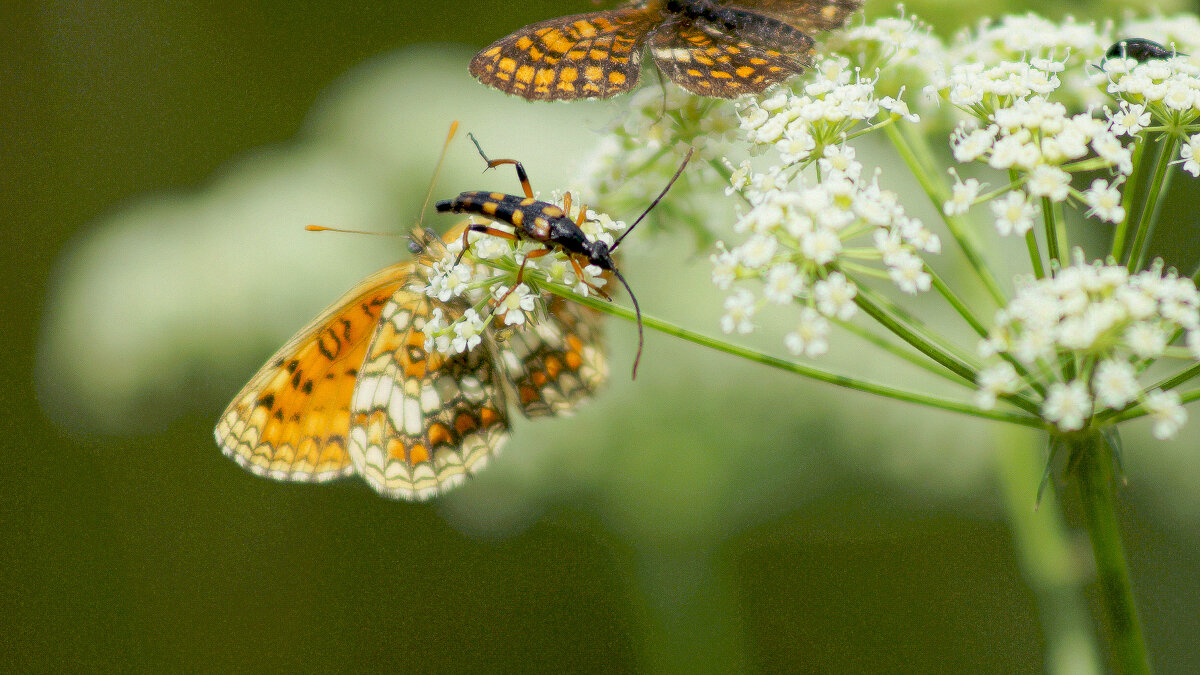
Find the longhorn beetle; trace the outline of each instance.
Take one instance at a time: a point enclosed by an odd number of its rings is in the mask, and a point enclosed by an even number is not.
[[[544,244],[546,248],[529,252],[523,259],[512,287],[498,302],[502,302],[521,281],[526,262],[557,250],[566,254],[580,280],[585,279],[580,259],[605,271],[611,271],[629,293],[637,318],[639,343],[631,375],[635,379],[644,341],[642,321],[639,305],[629,285],[616,267],[612,254],[623,240],[665,195],[682,173],[695,149],[690,149],[677,171],[660,193],[626,231],[609,247],[605,242],[587,239],[581,228],[586,218],[587,207],[581,205],[576,221],[570,218],[571,194],[565,193],[563,208],[535,199],[527,174],[519,161],[511,159],[489,160],[474,136],[468,134],[487,166],[484,171],[505,164],[513,164],[525,197],[495,192],[467,191],[450,200],[436,202],[436,211],[475,214],[512,227],[512,232],[481,224],[471,224],[463,233],[463,247],[459,260],[468,248],[467,235],[472,231],[512,240],[532,240]],[[607,299],[611,299],[601,288],[586,284]]]

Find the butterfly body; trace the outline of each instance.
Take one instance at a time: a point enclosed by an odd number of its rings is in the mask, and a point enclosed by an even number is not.
[[[607,98],[631,90],[638,82],[642,53],[647,45],[654,62],[661,72],[681,87],[699,95],[727,98],[758,92],[806,69],[811,63],[814,41],[811,34],[840,27],[849,13],[861,6],[862,0],[646,0],[610,10],[551,19],[526,26],[477,53],[470,65],[470,72],[487,85],[530,100],[569,100],[583,98]]]
[[[693,25],[707,32],[717,34],[751,34],[766,42],[787,46],[793,51],[805,51],[812,46],[813,38],[783,21],[733,6],[726,6],[711,0],[667,0],[662,10],[668,18],[654,32],[674,30]]]

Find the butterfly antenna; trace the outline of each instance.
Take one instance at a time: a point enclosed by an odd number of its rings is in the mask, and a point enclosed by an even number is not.
[[[630,297],[635,310],[638,332],[639,343],[632,369],[632,374],[631,379],[636,379],[638,367],[643,349],[644,342],[643,323],[639,305],[633,291],[618,270],[612,269],[613,273],[625,288]]]
[[[451,125],[438,159],[428,190],[421,208],[418,214],[418,219],[417,226],[419,227],[429,203],[431,199],[432,193],[435,187],[447,153],[448,147],[459,126],[459,122],[456,119]]]
[[[694,153],[694,148],[689,148],[688,153],[674,175],[660,193],[634,222],[615,242],[609,250],[614,252],[622,241],[661,200],[667,193],[683,172]]]

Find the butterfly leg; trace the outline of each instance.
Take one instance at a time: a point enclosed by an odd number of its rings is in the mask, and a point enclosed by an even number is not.
[[[483,151],[480,145],[473,135],[468,134],[481,156],[487,164],[488,169],[505,164],[511,164],[515,166],[518,178],[522,186],[524,193],[527,198],[533,198],[533,193],[529,179],[523,166],[519,161],[511,159],[504,159],[490,160]]]

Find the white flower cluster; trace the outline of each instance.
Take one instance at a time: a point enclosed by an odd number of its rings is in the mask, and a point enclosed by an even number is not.
[[[831,51],[846,54],[854,54],[856,61],[871,69],[887,69],[892,72],[896,67],[920,75],[940,69],[946,61],[946,50],[942,42],[932,34],[931,28],[912,15],[896,17],[882,17],[870,23],[849,26],[844,30],[835,34],[827,41]]]
[[[1069,66],[1066,62],[1032,58],[1029,62],[965,63],[953,67],[948,75],[934,86],[952,103],[973,116],[959,124],[950,138],[954,157],[960,163],[981,161],[996,169],[1014,172],[1023,189],[1011,191],[991,204],[998,233],[1023,235],[1031,228],[1037,212],[1030,200],[1042,197],[1058,203],[1073,197],[1089,206],[1088,214],[1109,222],[1120,222],[1125,217],[1119,187],[1132,171],[1132,152],[1121,144],[1119,136],[1137,123],[1137,119],[1099,119],[1088,113],[1069,114],[1067,106],[1050,98],[1062,83],[1057,76]],[[1119,174],[1114,180],[1095,179],[1089,189],[1081,192],[1070,187],[1072,171],[1096,169],[1105,166]],[[955,198],[944,207],[947,214],[964,213],[978,195],[977,188],[964,198],[961,183],[956,188]],[[1100,160],[1083,166],[1079,161],[1093,155]]]
[[[540,257],[528,258],[529,253],[545,248],[542,243],[526,240],[516,241],[474,232],[468,235],[468,253],[458,260],[462,247],[461,237],[447,244],[440,258],[418,267],[422,272],[414,283],[414,290],[448,306],[470,306],[460,313],[448,313],[443,307],[436,307],[423,329],[426,337],[425,349],[449,355],[466,352],[481,344],[483,331],[494,321],[499,326],[524,326],[534,320],[541,296],[531,285],[523,282],[513,286],[516,268],[524,263],[523,278],[534,283],[547,282],[570,288],[581,295],[589,293],[589,287],[601,287],[607,282],[600,267],[582,264],[583,278],[579,277],[567,256],[558,250]],[[625,223],[589,210],[583,230],[590,239],[602,240],[612,246],[614,234],[626,230]]]
[[[917,252],[939,253],[941,241],[918,220],[905,215],[897,194],[861,177],[862,165],[856,161],[853,147],[830,145],[820,161],[823,180],[810,185],[798,178],[789,183],[778,166],[769,174],[752,174],[747,163],[735,173],[734,183],[753,207],[734,224],[735,231],[748,236],[741,244],[712,255],[714,284],[726,290],[737,280],[758,279],[764,284],[761,300],[743,287],[727,300],[722,326],[726,332],[751,332],[753,314],[764,304],[787,305],[800,301],[804,306],[797,329],[786,337],[786,345],[792,353],[814,356],[827,350],[828,317],[846,321],[855,314],[856,286],[837,270],[839,264],[882,263],[892,281],[906,294],[929,290],[931,278]],[[852,239],[870,236],[871,246],[848,247]]]
[[[748,100],[739,111],[741,138],[750,143],[753,151],[761,151],[773,146],[778,152],[784,166],[805,165],[822,156],[827,146],[840,144],[856,129],[877,120],[881,112],[888,118],[903,118],[915,123],[919,118],[910,112],[905,101],[891,97],[876,97],[876,80],[866,79],[842,56],[822,56],[815,63],[811,79],[798,95],[782,87],[764,100]]]
[[[1020,287],[1009,305],[998,312],[988,338],[980,343],[980,353],[987,358],[1007,354],[1029,373],[1050,373],[1067,363],[1076,371],[1071,378],[1048,385],[1041,414],[1063,432],[1082,429],[1094,413],[1104,410],[1120,410],[1135,402],[1147,407],[1154,421],[1154,434],[1160,438],[1172,438],[1187,419],[1178,395],[1172,391],[1146,391],[1136,378],[1154,360],[1162,357],[1169,343],[1183,333],[1191,355],[1200,360],[1200,294],[1192,280],[1165,273],[1159,267],[1131,275],[1125,267],[1084,263],[1078,251],[1075,264],[1061,269],[1056,276],[1029,282]],[[977,403],[984,408],[994,407],[997,396],[1027,391],[1029,387],[1009,361],[1003,361],[979,373]]]
[[[772,150],[779,161],[764,172],[756,172],[748,160],[733,168],[727,195],[738,192],[751,207],[734,225],[735,232],[747,236],[740,244],[712,255],[714,284],[726,290],[736,281],[756,279],[763,284],[761,299],[742,287],[726,299],[722,328],[727,332],[747,333],[753,330],[752,318],[762,306],[801,304],[797,326],[785,336],[785,346],[795,355],[817,356],[827,351],[830,319],[848,320],[856,313],[857,286],[839,269],[846,265],[883,265],[889,278],[906,294],[929,290],[932,279],[917,252],[940,253],[940,240],[920,222],[906,214],[896,193],[879,187],[878,174],[866,179],[854,148],[844,143],[847,136],[872,125],[919,121],[902,99],[876,96],[877,79],[867,79],[842,56],[819,56],[810,81],[797,93],[782,87],[764,99],[744,102],[739,110],[741,137],[755,154]],[[882,42],[893,41],[898,52],[910,53],[930,39],[913,21],[894,19],[850,30],[849,38],[862,51],[874,51],[884,61],[895,53],[883,54]],[[803,170],[815,165],[817,180],[806,179]],[[870,238],[855,247],[852,240]]]
[[[1026,62],[1036,67],[1038,60],[1057,59],[1079,65],[1053,74],[1058,99],[1076,108],[1098,105],[1104,100],[1084,64],[1098,62],[1114,39],[1108,26],[1103,30],[1090,23],[1081,23],[1070,17],[1058,22],[1031,14],[1003,16],[999,21],[985,19],[972,31],[964,32],[951,42],[953,46],[945,63],[955,64],[978,63],[996,66]],[[1021,87],[1019,80],[1027,77],[1034,83],[1045,74],[1021,75],[1015,72],[1012,79],[1014,86]],[[934,78],[935,88],[945,75]]]
[[[1114,128],[1133,136],[1149,125],[1155,123],[1186,137],[1187,141],[1182,144],[1179,161],[1183,163],[1183,168],[1194,176],[1200,176],[1200,122],[1200,68],[1186,55],[1178,54],[1168,59],[1150,59],[1143,62],[1119,56],[1103,60],[1102,71],[1095,75],[1105,85],[1108,93],[1118,100],[1119,110],[1110,113]]]

